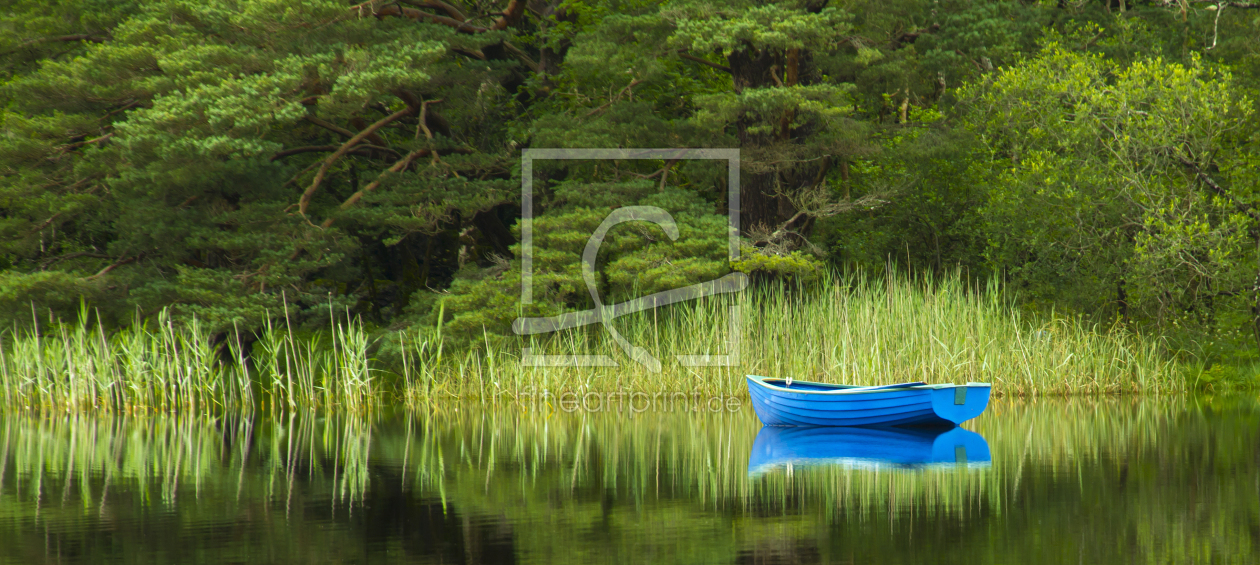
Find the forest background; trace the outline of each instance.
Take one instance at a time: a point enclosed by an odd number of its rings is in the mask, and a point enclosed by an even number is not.
[[[509,333],[512,319],[591,307],[579,264],[588,237],[613,208],[630,205],[660,206],[679,223],[676,242],[651,225],[626,224],[613,230],[599,252],[598,281],[605,304],[745,271],[756,285],[817,280],[823,271],[902,272],[998,282],[1029,312],[1070,316],[1159,338],[1170,354],[1238,365],[1260,360],[1260,113],[1260,3],[1233,1],[856,1],[376,0],[370,2],[251,0],[10,0],[0,15],[0,327],[95,314],[92,323],[116,329],[165,311],[176,321],[196,320],[212,334],[251,337],[275,320],[311,330],[327,327],[329,316],[359,318],[387,345],[429,327],[470,343]],[[725,165],[697,161],[541,161],[534,164],[534,301],[520,305],[520,151],[541,148],[732,147],[741,149],[741,260],[728,261]]]

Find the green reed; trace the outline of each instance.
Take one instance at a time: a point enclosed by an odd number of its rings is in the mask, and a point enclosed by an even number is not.
[[[745,374],[788,376],[803,380],[871,385],[920,380],[935,383],[991,382],[997,395],[1055,395],[1182,392],[1187,386],[1181,370],[1155,339],[1144,338],[1121,328],[1104,328],[1061,315],[1037,316],[1025,314],[992,283],[983,288],[968,285],[960,276],[870,279],[860,274],[844,276],[829,274],[805,289],[791,285],[770,285],[733,296],[713,298],[627,315],[611,322],[630,344],[643,347],[662,363],[660,373],[630,359],[601,327],[578,328],[542,338],[484,339],[457,353],[444,344],[440,330],[406,334],[402,394],[412,407],[448,397],[481,398],[543,392],[621,391],[658,392],[685,391],[715,395],[746,393]],[[618,367],[537,366],[524,363],[523,346],[545,355],[602,355],[617,361]],[[709,366],[687,366],[679,360],[711,355]],[[728,354],[729,364],[718,360]]]
[[[216,343],[195,318],[177,325],[164,310],[151,322],[139,322],[113,333],[88,323],[88,311],[82,311],[79,324],[64,324],[0,333],[0,401],[4,409],[67,412],[94,411],[133,413],[213,413],[260,409],[286,410],[328,408],[359,413],[374,406],[380,395],[367,355],[370,339],[358,320],[333,325],[329,333],[302,339],[289,327],[277,328],[268,323],[252,353],[244,350],[240,332],[228,333],[225,343]]]
[[[32,409],[79,410],[178,410],[205,411],[210,409],[248,406],[252,399],[252,391],[247,380],[222,370],[216,363],[214,347],[196,319],[177,327],[164,311],[152,325],[139,325],[111,334],[85,323],[75,325],[59,324],[51,328],[41,328],[37,325],[29,331],[0,334],[0,381],[5,408],[12,410]]]
[[[767,285],[732,296],[719,296],[636,313],[609,322],[633,345],[641,347],[661,363],[659,373],[629,358],[599,325],[541,336],[505,337],[485,331],[477,337],[443,335],[443,328],[414,328],[391,335],[397,362],[387,365],[374,360],[375,340],[357,319],[332,323],[326,331],[300,338],[285,318],[265,324],[250,352],[238,331],[216,342],[195,318],[176,324],[165,311],[154,320],[110,333],[91,323],[85,309],[78,324],[62,323],[0,333],[0,402],[9,410],[215,413],[227,410],[333,409],[357,413],[396,399],[413,410],[455,398],[499,401],[529,394],[601,391],[746,395],[746,373],[865,385],[921,380],[936,383],[992,382],[996,395],[1162,393],[1186,391],[1186,378],[1157,342],[1120,329],[1091,326],[1066,316],[1027,316],[992,283],[985,288],[970,286],[957,274],[937,279],[893,276],[882,280],[828,274],[811,286]],[[536,354],[602,356],[619,366],[548,366],[527,362],[523,351],[528,347]]]

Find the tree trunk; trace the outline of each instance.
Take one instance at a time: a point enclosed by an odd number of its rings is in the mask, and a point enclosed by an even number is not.
[[[1129,322],[1129,306],[1127,298],[1127,293],[1125,287],[1125,282],[1122,278],[1117,283],[1117,302],[1118,312],[1121,318],[1123,324],[1127,326]]]
[[[740,204],[740,227],[746,234],[751,230],[772,230],[794,214],[794,207],[784,197],[777,195],[776,172],[758,172],[741,175]],[[798,81],[800,53],[793,53],[790,68],[784,65],[777,53],[769,49],[757,50],[748,46],[729,54],[728,60],[735,89],[741,91],[746,88],[763,88],[783,83],[780,75],[786,76],[790,71],[792,82]],[[775,135],[751,134],[748,129],[757,124],[753,119],[741,118],[736,124],[741,149],[752,150],[744,154],[756,156],[759,147],[771,144],[786,133],[786,127],[781,125]]]

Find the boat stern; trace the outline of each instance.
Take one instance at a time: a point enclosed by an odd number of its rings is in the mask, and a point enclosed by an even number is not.
[[[932,394],[932,407],[937,416],[956,425],[978,416],[985,410],[990,396],[991,384],[970,382],[965,385],[938,385],[933,387]]]

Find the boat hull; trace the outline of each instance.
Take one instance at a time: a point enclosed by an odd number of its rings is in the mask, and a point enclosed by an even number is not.
[[[951,427],[977,416],[987,407],[991,387],[984,383],[969,383],[965,385],[929,385],[917,383],[879,387],[857,387],[800,381],[789,383],[781,380],[749,375],[748,382],[752,405],[762,423],[769,426],[851,426],[874,427],[897,426],[934,426]]]

